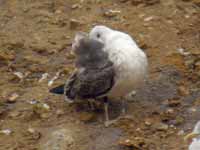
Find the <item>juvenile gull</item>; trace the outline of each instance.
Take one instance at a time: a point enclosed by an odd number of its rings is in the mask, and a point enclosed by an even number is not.
[[[63,94],[63,92],[65,96],[65,100],[69,102],[72,102],[76,100],[101,99],[105,101],[107,100],[105,95],[111,90],[114,84],[114,79],[115,73],[114,69],[113,64],[109,59],[108,55],[104,50],[103,52],[104,44],[101,42],[93,39],[89,39],[86,35],[82,33],[78,33],[75,37],[74,44],[73,42],[72,49],[76,56],[76,69],[68,79],[65,85],[62,85],[57,87],[50,90],[50,92],[59,94]],[[105,105],[105,112],[106,120],[108,120],[108,112],[107,105]]]
[[[115,72],[115,77],[114,79],[115,83],[113,87],[107,94],[108,98],[117,99],[121,98],[123,106],[122,113],[124,116],[125,112],[125,108],[124,106],[125,102],[125,98],[122,98],[134,90],[141,85],[146,78],[148,65],[147,58],[144,52],[140,49],[132,38],[128,34],[115,30],[109,28],[105,26],[101,26],[96,26],[91,30],[89,34],[89,38],[97,40],[103,43],[105,47],[104,48],[103,50],[108,53],[109,60],[113,63]]]
[[[200,150],[200,121],[198,121],[194,128],[192,132],[185,136],[185,140],[187,140],[192,139],[192,142],[189,147],[189,150]]]
[[[80,34],[75,37],[75,41],[72,47],[74,51],[77,56],[76,67],[77,65],[77,70],[69,79],[66,84],[64,92],[66,96],[66,100],[68,99],[72,101],[77,98],[84,99],[94,98],[95,99],[101,97],[104,101],[106,119],[105,124],[107,126],[113,123],[119,119],[113,120],[109,120],[108,109],[108,99],[121,99],[123,104],[121,117],[125,116],[125,100],[126,99],[122,98],[131,92],[141,85],[144,81],[147,75],[147,69],[148,65],[147,58],[145,54],[137,45],[132,38],[128,34],[118,31],[109,28],[105,26],[96,26],[89,32],[89,40],[85,36]],[[86,47],[82,46],[84,41],[88,41],[88,45]],[[93,42],[97,43],[99,44],[93,44]],[[85,88],[85,84],[87,85]]]

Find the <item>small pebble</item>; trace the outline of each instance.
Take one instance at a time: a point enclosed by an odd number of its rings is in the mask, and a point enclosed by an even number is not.
[[[169,127],[167,124],[161,123],[156,123],[158,124],[154,124],[156,125],[154,126],[156,130],[161,131],[167,131]]]
[[[38,82],[40,83],[44,80],[48,78],[47,77],[50,75],[48,73],[44,73],[43,75],[42,73],[42,76],[39,80]]]
[[[82,24],[82,22],[76,19],[71,19],[70,22],[70,27],[71,29],[75,29]]]
[[[10,103],[15,103],[17,99],[19,96],[17,93],[13,93],[8,99],[7,102]]]
[[[9,135],[13,132],[12,131],[11,129],[3,129],[5,130],[0,130],[0,134]]]
[[[104,16],[109,17],[113,17],[121,13],[121,11],[119,10],[109,10],[105,12],[104,15]]]

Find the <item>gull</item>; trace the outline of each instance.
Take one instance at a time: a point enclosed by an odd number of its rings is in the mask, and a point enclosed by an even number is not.
[[[193,130],[193,131],[185,136],[185,140],[193,139],[192,140],[192,142],[189,147],[189,150],[200,150],[200,121],[198,121]]]
[[[71,75],[68,79],[66,83],[63,85],[61,85],[50,90],[50,92],[58,94],[64,94],[65,98],[65,99],[68,103],[72,103],[80,100],[80,101],[93,99],[107,101],[106,96],[105,96],[112,88],[114,84],[115,71],[114,70],[113,63],[109,60],[108,53],[103,50],[104,46],[105,45],[101,42],[90,38],[84,33],[80,32],[76,34],[74,41],[72,45],[72,50],[75,55],[76,55],[76,59],[75,63],[76,69]],[[106,120],[108,120],[108,115],[109,114],[105,113]],[[108,109],[106,104],[105,107],[105,112],[109,112],[106,110]]]
[[[89,38],[94,39],[104,44],[104,48],[103,50],[107,53],[108,53],[109,60],[112,62],[114,67],[115,73],[114,79],[115,83],[112,88],[105,96],[109,99],[121,99],[122,101],[122,111],[121,109],[122,116],[124,116],[126,111],[125,108],[126,100],[124,97],[137,88],[143,84],[147,77],[148,63],[146,55],[139,47],[136,43],[131,36],[126,33],[120,31],[114,30],[108,27],[101,25],[97,25],[91,30],[89,34]],[[112,125],[112,121],[109,121],[109,117],[107,115],[107,125],[111,123]]]
[[[56,93],[64,93],[66,102],[73,102],[77,99],[100,99],[104,101],[105,121],[105,126],[109,126],[109,125],[114,123],[121,118],[124,117],[126,112],[125,107],[126,101],[124,97],[134,90],[138,87],[142,85],[147,76],[147,71],[148,65],[147,58],[144,52],[137,46],[136,42],[132,39],[130,35],[104,26],[95,26],[89,33],[89,38],[85,35],[80,33],[75,36],[74,43],[72,46],[72,49],[76,55],[76,66],[77,70],[70,76],[65,85],[63,90],[63,86],[61,91],[59,87],[51,90],[51,92]],[[121,115],[117,119],[111,120],[108,113],[109,99],[120,99],[122,102],[122,106]]]

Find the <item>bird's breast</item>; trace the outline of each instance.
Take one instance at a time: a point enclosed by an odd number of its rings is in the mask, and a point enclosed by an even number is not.
[[[109,92],[108,96],[111,97],[115,98],[125,96],[128,94],[143,83],[144,80],[147,73],[147,59],[145,54],[141,51],[140,50],[136,51],[130,51],[126,50],[122,51],[119,50],[109,56],[114,65],[116,77],[115,78],[115,84],[111,91]]]

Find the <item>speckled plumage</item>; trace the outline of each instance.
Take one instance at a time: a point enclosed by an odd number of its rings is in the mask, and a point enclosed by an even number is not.
[[[59,91],[63,91],[65,95],[65,100],[69,102],[72,102],[77,99],[81,100],[88,99],[94,99],[100,97],[101,97],[107,94],[107,92],[111,90],[114,84],[114,79],[115,73],[114,69],[113,64],[109,59],[108,55],[104,50],[103,52],[104,44],[96,40],[92,39],[89,39],[86,35],[81,33],[77,33],[75,40],[72,46],[72,49],[76,56],[75,65],[76,65],[76,69],[72,74],[67,80],[66,84],[64,85],[64,90],[60,90],[63,86],[58,87],[51,90],[54,93],[62,93]]]

